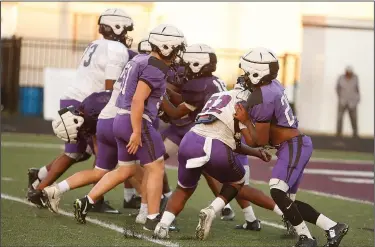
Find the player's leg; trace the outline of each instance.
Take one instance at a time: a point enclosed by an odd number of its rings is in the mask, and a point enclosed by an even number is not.
[[[338,105],[337,118],[337,127],[336,134],[337,136],[341,136],[342,134],[342,130],[343,116],[345,112],[346,107],[340,104]]]
[[[270,193],[273,199],[283,213],[285,218],[292,224],[299,236],[299,240],[295,246],[297,247],[302,246],[313,247],[317,246],[317,242],[312,236],[295,202],[289,198],[288,194],[287,194],[290,188],[297,184],[302,174],[304,169],[312,154],[312,147],[311,138],[301,135],[281,144],[276,155],[278,158],[276,163],[272,171],[272,177],[269,182],[270,188]]]
[[[169,199],[164,212],[160,221],[156,227],[154,231],[155,237],[160,238],[169,238],[169,229],[172,223],[179,214],[183,209],[187,201],[191,196],[194,192],[199,180],[201,174],[204,166],[200,166],[195,168],[186,168],[188,160],[191,160],[198,157],[204,156],[203,145],[202,138],[204,141],[204,138],[199,136],[189,135],[190,131],[182,140],[179,151],[178,156],[178,184],[176,188]]]
[[[196,237],[201,240],[206,239],[208,235],[213,221],[217,213],[221,211],[229,202],[237,196],[238,192],[243,187],[245,176],[245,170],[242,164],[234,154],[230,147],[226,146],[225,144],[218,140],[213,139],[211,145],[208,143],[210,139],[206,137],[205,146],[213,149],[205,151],[213,154],[204,168],[207,174],[211,176],[223,184],[219,194],[209,207],[202,209],[200,212],[198,225],[196,229]]]
[[[165,149],[162,138],[159,132],[158,133],[149,121],[143,120],[142,139],[143,144],[141,148],[137,151],[137,156],[140,160],[141,164],[144,164],[145,171],[147,180],[146,181],[146,189],[147,197],[148,213],[147,220],[143,228],[146,230],[154,230],[157,223],[159,222],[160,218],[159,214],[160,210],[160,204],[163,188],[164,166],[164,159]]]
[[[353,137],[356,138],[358,137],[358,133],[357,120],[357,107],[353,107],[355,108],[348,108],[349,114],[350,119],[353,131]]]

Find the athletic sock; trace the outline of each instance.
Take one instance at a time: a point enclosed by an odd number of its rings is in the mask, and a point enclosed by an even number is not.
[[[282,216],[283,214],[279,207],[276,205],[275,206],[273,210],[277,215]]]
[[[155,214],[151,214],[146,217],[151,220],[152,220],[156,218],[159,214],[157,213]]]
[[[210,207],[211,206],[212,206],[215,212],[216,213],[220,212],[225,206],[225,204],[226,204],[222,198],[218,197],[211,203]]]
[[[307,224],[303,221],[302,223],[296,226],[294,226],[295,229],[298,235],[304,235],[311,239],[313,239],[313,237],[312,237],[310,232],[306,225]]]
[[[243,209],[242,210],[244,214],[245,220],[249,222],[252,222],[256,220],[256,217],[253,210],[252,206],[249,206]]]
[[[175,215],[172,213],[167,211],[166,210],[163,214],[162,218],[160,222],[163,224],[168,225],[166,226],[170,226],[175,218]]]
[[[322,214],[320,214],[317,220],[316,225],[326,231],[335,226],[337,223],[333,221],[324,215]]]
[[[66,180],[64,180],[57,185],[57,186],[61,193],[64,193],[70,190],[70,187]]]
[[[47,177],[48,173],[48,171],[46,167],[47,166],[43,166],[43,167],[39,169],[38,176],[39,179],[42,180],[46,177]]]
[[[134,194],[135,196],[135,189],[133,188],[124,188],[124,200],[127,202],[129,202],[133,196]]]

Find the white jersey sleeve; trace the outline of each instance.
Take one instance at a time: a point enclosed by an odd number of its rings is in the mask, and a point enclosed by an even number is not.
[[[113,89],[110,100],[109,100],[107,104],[103,109],[100,114],[98,118],[101,119],[107,119],[114,118],[116,115],[119,108],[116,106],[116,102],[121,88],[121,83],[118,81],[117,80],[114,84]]]
[[[90,43],[84,52],[81,59],[79,66],[78,66],[75,80],[70,84],[63,98],[68,99],[73,99],[81,102],[90,95],[95,92],[100,92],[105,90],[105,79],[116,80],[117,79],[126,63],[128,62],[129,56],[127,48],[120,42],[103,39],[99,40],[96,40]]]
[[[197,119],[201,116],[205,116],[210,115],[214,116],[219,120],[217,120],[211,124],[198,124],[193,127],[193,131],[215,139],[219,139],[233,149],[235,148],[235,144],[234,135],[235,132],[234,127],[234,120],[235,108],[236,104],[242,102],[246,102],[251,92],[240,90],[234,89],[229,91],[225,91],[213,94],[207,102],[201,113],[199,113]],[[247,127],[240,122],[240,130]]]

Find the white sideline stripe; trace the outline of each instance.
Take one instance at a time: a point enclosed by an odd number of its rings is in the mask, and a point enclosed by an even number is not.
[[[126,231],[130,231],[126,229],[118,226],[114,224],[106,223],[97,219],[86,217],[86,221],[117,232],[122,234]],[[177,243],[173,243],[168,241],[164,241],[156,239],[153,239],[147,236],[140,234],[133,234],[138,238],[149,241],[150,242],[162,245],[168,247],[178,247],[181,246]],[[17,202],[25,204],[31,206],[35,207],[35,205],[31,203],[24,199],[1,193],[1,199],[3,199]],[[65,211],[61,210],[59,210],[59,214],[70,217],[74,217],[74,215]]]
[[[354,184],[374,184],[374,179],[368,179],[352,178],[345,178],[333,177],[331,178],[333,181],[340,182]]]
[[[354,177],[360,177],[373,178],[374,176],[374,172],[370,171],[362,171],[348,170],[320,169],[311,169],[307,168],[304,170],[304,174],[308,174],[325,175],[345,176]]]
[[[13,142],[3,141],[2,143],[1,141],[1,146],[8,147],[15,147],[28,148],[26,147],[35,148],[58,149],[63,149],[65,145],[57,144],[42,143],[24,142]],[[335,159],[315,158],[311,158],[310,161],[317,162],[336,163],[334,164],[341,163],[345,164],[366,165],[374,165],[374,161],[372,160],[355,160]],[[273,155],[272,160],[276,160],[276,159],[275,155],[274,157]],[[249,159],[259,159],[257,158],[249,157],[251,158]]]
[[[337,199],[341,200],[348,201],[365,204],[372,205],[374,205],[374,202],[370,201],[356,199],[338,195],[321,192],[310,190],[303,189],[299,189],[299,191],[301,191],[309,193],[320,196]],[[252,181],[255,185],[256,184],[268,185],[268,183],[263,181],[254,180],[250,180],[251,183]]]

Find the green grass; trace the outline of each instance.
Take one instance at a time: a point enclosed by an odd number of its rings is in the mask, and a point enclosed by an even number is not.
[[[138,240],[126,238],[119,233],[90,223],[83,225],[77,224],[73,218],[55,214],[23,204],[3,199],[1,203],[2,208],[1,223],[1,246],[121,246],[152,246],[156,244],[143,240]],[[194,231],[198,221],[199,210],[207,206],[213,198],[203,178],[197,190],[177,220],[178,224],[181,229],[181,233],[171,233],[171,242],[186,246],[229,246],[276,247],[292,246],[296,240],[282,239],[284,231],[267,225],[262,225],[263,229],[259,232],[237,231],[233,230],[234,225],[244,223],[241,211],[234,201],[232,205],[237,214],[235,221],[229,222],[223,222],[217,218],[213,225],[211,234],[207,241],[197,241],[193,239]],[[373,246],[374,240],[373,230],[374,222],[373,206],[313,195],[309,193],[302,192],[298,194],[298,199],[307,201],[333,219],[350,225],[350,231],[342,242],[341,247],[362,247]],[[24,198],[26,193],[27,179],[27,167],[39,167],[50,162],[59,152],[59,150],[47,149],[2,147],[1,164],[1,176],[14,179],[1,181],[1,193]],[[137,232],[144,233],[140,226],[134,226],[134,218],[127,216],[132,210],[122,209],[123,192],[120,185],[105,195],[115,208],[121,208],[122,215],[90,214],[94,218],[126,228],[135,228]],[[3,135],[2,140],[11,141],[60,143],[50,136],[12,135]],[[75,198],[81,197],[88,192],[91,187],[90,186],[65,193],[60,205],[65,211],[72,212],[72,203]],[[255,213],[261,220],[281,224],[281,219],[272,212],[254,206]],[[72,167],[59,181],[77,171],[91,167],[93,159]],[[317,238],[321,247],[325,242],[324,232],[314,226],[310,226],[313,234]],[[168,174],[171,187],[176,185],[177,172],[169,169]],[[253,185],[268,194],[268,185]]]

